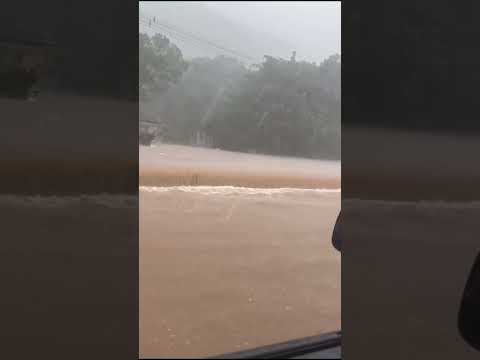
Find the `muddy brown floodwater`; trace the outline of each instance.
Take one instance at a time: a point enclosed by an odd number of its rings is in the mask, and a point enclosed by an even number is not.
[[[333,180],[330,190],[294,189],[295,183],[288,189],[266,189],[267,182],[261,188],[225,186],[180,186],[182,181],[166,188],[162,182],[140,187],[139,199],[140,263],[140,285],[139,354],[141,358],[170,357],[205,357],[337,330],[341,327],[340,304],[340,254],[331,246],[331,232],[340,208],[339,164],[317,162],[317,172],[313,161],[305,160],[265,158],[263,174],[260,165],[261,156],[223,153],[217,157],[206,155],[216,150],[194,149],[189,155],[185,146],[175,155],[185,160],[155,160],[151,152],[167,153],[172,147],[168,146],[162,149],[144,149],[140,154],[140,172],[144,171],[148,161],[148,169],[160,173],[168,167],[187,170],[190,165],[199,169],[220,170],[222,163],[232,172],[244,173],[254,170],[260,175],[265,175],[265,168],[278,176],[289,172],[285,167],[274,168],[277,164],[290,165],[305,177],[323,177]],[[248,186],[244,183],[232,184],[227,183],[213,185],[233,185]],[[270,188],[281,187],[272,182]],[[250,156],[250,162],[242,162]],[[230,159],[228,168],[226,158]]]
[[[278,187],[313,188],[340,188],[340,162],[299,158],[270,156],[191,147],[178,145],[159,144],[152,147],[140,147],[139,152],[140,167],[139,174],[140,185],[153,186],[192,185],[226,185],[267,188]]]

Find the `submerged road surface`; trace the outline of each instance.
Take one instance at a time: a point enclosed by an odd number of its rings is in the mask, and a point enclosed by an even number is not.
[[[331,246],[331,234],[340,206],[340,190],[276,189],[264,189],[204,186],[200,187],[140,187],[140,357],[201,357],[250,348],[340,329],[340,254]]]

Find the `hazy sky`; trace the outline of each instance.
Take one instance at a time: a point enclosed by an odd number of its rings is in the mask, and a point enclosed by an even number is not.
[[[332,54],[341,52],[341,3],[337,1],[205,1],[178,2],[167,1],[140,1],[141,12],[147,13],[151,16],[155,15],[164,22],[173,24],[179,28],[228,48],[236,50],[255,58],[255,62],[261,62],[265,54],[286,58],[290,57],[292,51],[297,51],[297,60],[303,60],[320,62]],[[193,50],[199,48],[166,32],[187,56],[213,56],[216,50]],[[239,25],[232,28],[232,23]]]
[[[272,34],[276,37],[285,39],[297,49],[298,58],[315,59],[322,58],[341,51],[341,1],[335,1],[258,1],[206,1],[205,4],[219,13],[235,22],[247,25],[258,30]]]

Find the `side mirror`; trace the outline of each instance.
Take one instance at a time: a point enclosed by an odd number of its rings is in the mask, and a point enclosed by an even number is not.
[[[480,254],[478,254],[468,279],[464,291],[458,318],[458,325],[460,333],[464,340],[472,347],[480,351]]]
[[[332,235],[332,244],[336,250],[340,251],[341,253],[341,246],[342,242],[343,234],[341,227],[341,211],[340,211],[335,224]]]

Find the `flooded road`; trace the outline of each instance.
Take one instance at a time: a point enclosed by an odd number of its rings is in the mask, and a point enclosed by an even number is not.
[[[331,234],[340,206],[340,190],[274,189],[258,189],[227,186],[215,187],[140,187],[140,357],[202,357],[249,348],[340,329],[340,254],[331,246]]]
[[[160,144],[150,147],[140,146],[139,151],[140,168],[139,179],[140,185],[151,186],[199,185],[232,186],[259,188],[283,188],[287,187],[300,188],[322,188],[337,189],[341,187],[340,182],[341,167],[339,161],[320,160],[252,154],[178,145]]]
[[[151,147],[140,147],[139,237],[140,247],[140,357],[205,357],[274,343],[340,329],[340,255],[331,244],[331,233],[340,208],[340,162],[250,154],[176,145],[159,144]]]

